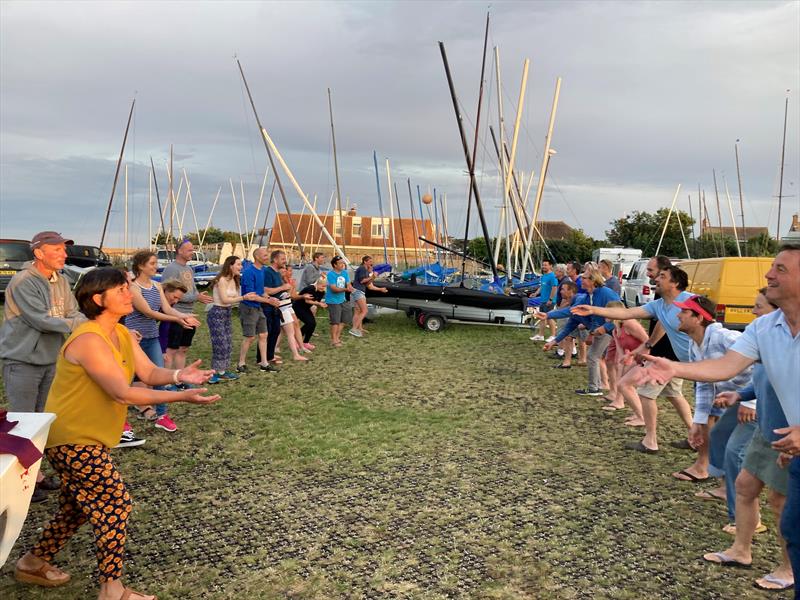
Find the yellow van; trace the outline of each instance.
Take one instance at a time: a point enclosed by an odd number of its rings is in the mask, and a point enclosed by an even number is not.
[[[725,257],[694,260],[680,260],[679,267],[687,272],[689,284],[687,291],[696,294],[705,295],[717,304],[716,319],[730,329],[743,329],[755,318],[751,311],[758,290],[766,285],[765,275],[770,268],[773,261],[773,257]]]

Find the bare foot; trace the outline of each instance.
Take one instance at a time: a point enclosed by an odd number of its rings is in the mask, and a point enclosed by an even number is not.
[[[645,425],[643,419],[640,419],[635,417],[633,418],[625,421],[624,424],[625,426],[634,427],[641,427]]]
[[[309,359],[298,354],[292,358],[296,361],[303,362],[308,362]]]

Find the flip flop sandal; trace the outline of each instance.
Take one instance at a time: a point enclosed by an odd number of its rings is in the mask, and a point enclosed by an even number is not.
[[[695,498],[702,500],[713,501],[719,501],[726,502],[726,498],[722,496],[714,494],[711,490],[703,490],[695,494]]]
[[[761,590],[768,591],[785,591],[794,588],[794,581],[786,580],[776,577],[770,573],[759,579],[753,582],[754,587]],[[766,587],[758,582],[762,581],[773,584],[780,587]]]
[[[64,585],[70,581],[71,577],[68,573],[63,572],[49,564],[45,563],[38,569],[32,570],[15,567],[14,574],[16,580],[21,582],[33,584],[45,587],[56,587]],[[52,579],[47,577],[47,574],[54,571],[63,573],[64,577],[61,579]]]
[[[677,480],[687,482],[694,483],[698,483],[706,481],[710,478],[708,476],[701,478],[694,475],[686,470],[681,470],[676,473],[672,473],[672,477]],[[683,475],[685,477],[679,477],[679,475]]]
[[[713,564],[717,564],[721,566],[748,569],[753,565],[743,563],[732,558],[723,552],[715,552],[713,553],[707,554],[702,557],[704,561],[709,562]],[[716,557],[714,558],[708,558],[710,557]]]
[[[647,454],[658,454],[659,450],[646,447],[641,441],[637,442],[629,442],[625,444],[624,448]]]

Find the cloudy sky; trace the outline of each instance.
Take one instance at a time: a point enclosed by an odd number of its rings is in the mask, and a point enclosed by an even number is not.
[[[169,144],[173,144],[176,178],[187,171],[198,221],[205,224],[218,188],[223,188],[212,222],[223,229],[238,229],[228,180],[244,192],[251,227],[267,160],[233,57],[241,59],[262,121],[310,199],[318,195],[318,211],[324,212],[335,186],[327,94],[332,92],[342,196],[363,214],[378,214],[372,151],[378,151],[383,198],[387,200],[385,161],[388,157],[407,217],[407,183],[447,194],[451,232],[463,232],[467,184],[463,153],[437,41],[444,41],[471,140],[476,112],[486,2],[24,2],[0,1],[0,235],[26,238],[41,229],[57,229],[84,243],[98,244],[131,99],[137,102],[127,148],[130,246],[144,244],[147,236],[148,172],[152,155],[163,197]],[[555,150],[542,200],[541,218],[564,221],[602,239],[610,221],[632,210],[653,210],[670,204],[677,185],[681,183],[680,208],[688,210],[688,193],[696,203],[699,183],[715,216],[712,169],[716,169],[727,224],[723,178],[738,208],[734,143],[739,140],[746,224],[775,227],[784,103],[790,89],[784,184],[783,231],[800,207],[798,148],[800,106],[800,5],[797,1],[719,2],[492,2],[489,45],[499,47],[504,114],[510,139],[525,57],[531,61],[516,163],[524,173],[538,173],[556,77],[563,79],[553,141]],[[487,129],[481,126],[478,176],[490,226],[494,232],[501,193]],[[124,184],[120,177],[106,246],[123,246]],[[497,123],[497,77],[487,66],[482,124]],[[300,211],[301,201],[281,172],[292,210]],[[188,211],[185,226],[195,229]]]

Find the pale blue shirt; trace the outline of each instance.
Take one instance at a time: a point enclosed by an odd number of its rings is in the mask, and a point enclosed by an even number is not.
[[[782,310],[777,310],[758,318],[748,325],[741,337],[732,345],[731,350],[763,364],[767,377],[775,392],[790,426],[800,425],[800,333],[793,337]]]
[[[679,323],[678,316],[681,309],[671,303],[667,304],[664,302],[663,297],[645,304],[641,307],[653,317],[657,318],[664,328],[675,354],[679,361],[687,363],[690,359],[689,350],[691,342],[691,338],[686,334],[678,330]],[[693,294],[683,291],[674,300],[681,302],[693,296]]]

